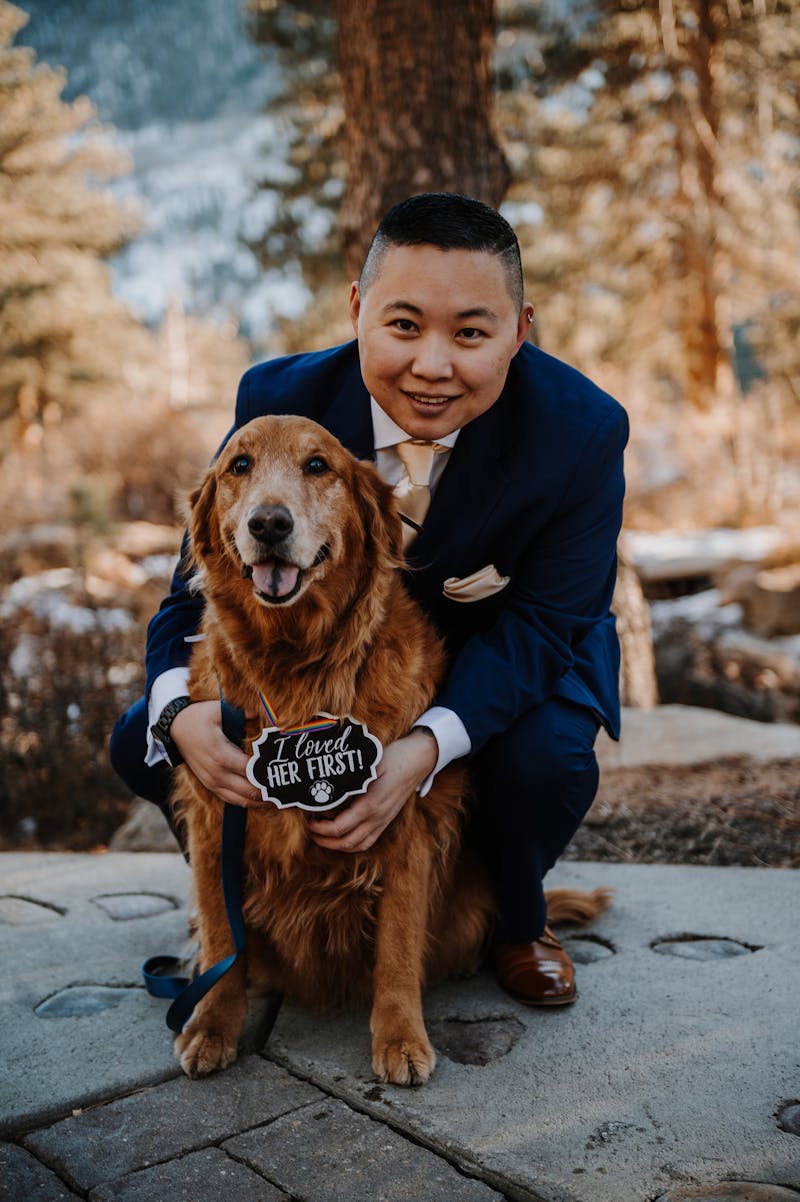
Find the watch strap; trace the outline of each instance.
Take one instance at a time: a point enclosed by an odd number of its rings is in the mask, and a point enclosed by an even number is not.
[[[158,719],[151,727],[151,734],[161,745],[171,766],[176,767],[183,762],[183,758],[171,735],[171,727],[174,720],[180,712],[191,704],[191,699],[187,694],[173,699],[164,706]]]

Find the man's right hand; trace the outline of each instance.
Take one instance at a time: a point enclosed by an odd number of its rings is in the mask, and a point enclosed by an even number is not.
[[[221,704],[217,701],[201,701],[187,706],[173,720],[170,733],[188,767],[208,790],[225,802],[247,807],[264,804],[261,793],[246,777],[247,755],[223,734],[221,720]]]

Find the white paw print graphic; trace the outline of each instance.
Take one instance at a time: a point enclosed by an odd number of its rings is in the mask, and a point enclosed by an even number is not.
[[[333,794],[333,789],[331,784],[326,781],[315,781],[310,788],[310,792],[313,800],[320,806],[325,805],[329,802]]]

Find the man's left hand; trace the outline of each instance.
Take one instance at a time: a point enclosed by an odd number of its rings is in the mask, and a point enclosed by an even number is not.
[[[371,847],[434,768],[438,759],[438,748],[435,740],[425,733],[411,730],[410,734],[386,746],[378,768],[377,778],[371,783],[365,794],[354,801],[339,815],[329,821],[308,815],[308,824],[312,839],[318,846],[332,850],[354,853],[365,851]]]

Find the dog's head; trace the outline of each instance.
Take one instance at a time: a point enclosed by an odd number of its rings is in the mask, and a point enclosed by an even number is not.
[[[268,416],[251,421],[232,436],[190,500],[190,532],[194,558],[203,579],[227,562],[226,576],[247,580],[257,601],[264,607],[290,606],[318,584],[350,572],[354,581],[368,568],[394,566],[402,560],[400,524],[390,490],[370,465],[360,463],[325,429],[311,420],[292,416]]]

